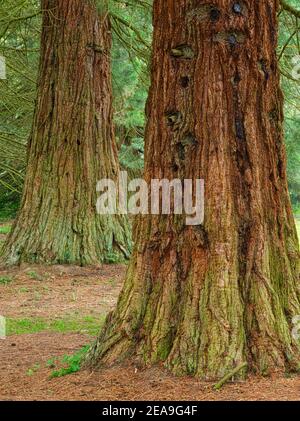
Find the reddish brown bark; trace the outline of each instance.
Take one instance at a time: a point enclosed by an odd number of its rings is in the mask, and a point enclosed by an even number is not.
[[[52,263],[70,263],[89,264],[105,260],[113,254],[119,256],[127,256],[130,244],[130,235],[126,219],[118,216],[100,216],[96,214],[96,182],[103,178],[117,179],[119,170],[112,118],[112,94],[110,52],[111,46],[111,30],[108,16],[105,10],[100,17],[93,1],[73,0],[42,0],[43,26],[41,41],[41,55],[37,99],[32,132],[28,147],[28,164],[21,209],[11,234],[5,246],[4,257],[5,261],[12,264],[28,261]]]
[[[292,317],[300,313],[299,296],[299,247],[287,188],[285,152],[282,127],[283,115],[282,108],[283,98],[279,83],[279,72],[276,54],[278,0],[249,0],[233,2],[228,0],[201,1],[195,0],[154,0],[154,35],[151,86],[147,109],[146,153],[145,178],[203,178],[206,184],[205,203],[205,220],[203,226],[189,227],[179,217],[151,216],[139,219],[135,237],[136,246],[117,308],[108,318],[96,344],[88,355],[88,362],[95,366],[119,362],[129,356],[144,364],[163,363],[176,374],[190,374],[209,379],[222,377],[244,361],[250,369],[264,374],[276,369],[297,369],[299,365],[299,346],[291,335]]]

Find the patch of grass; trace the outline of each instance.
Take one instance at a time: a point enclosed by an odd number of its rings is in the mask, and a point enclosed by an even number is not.
[[[4,226],[0,226],[0,234],[4,234],[5,235],[9,233],[10,233],[11,229],[11,225],[2,225]]]
[[[29,289],[25,287],[21,287],[18,291],[20,293],[28,293],[29,291]]]
[[[93,336],[97,335],[104,321],[105,317],[103,316],[98,317],[88,316],[84,316],[86,317],[74,319],[68,318],[52,320],[47,320],[40,318],[14,319],[8,318],[6,322],[8,336],[12,335],[29,334],[47,331],[61,333],[85,333]]]
[[[2,276],[4,277],[0,277],[0,285],[6,285],[12,282],[12,278],[8,276]]]
[[[80,371],[82,359],[85,356],[88,351],[90,347],[88,344],[87,346],[85,346],[73,355],[66,355],[62,357],[61,362],[61,363],[65,366],[57,370],[52,371],[50,378],[55,378],[60,377]],[[50,367],[56,366],[56,362],[55,359],[52,359],[48,361],[47,365]]]
[[[110,279],[109,278],[108,283],[113,287],[115,287],[117,284],[117,280],[114,278]]]
[[[31,376],[35,374],[35,372],[36,372],[41,368],[40,364],[36,363],[38,364],[34,364],[34,366],[28,369],[26,373],[29,376]]]
[[[56,366],[56,362],[57,358],[53,357],[47,361],[46,366],[49,368],[55,368]]]
[[[31,279],[39,281],[43,281],[44,279],[45,278],[36,272],[34,271],[29,271],[25,273],[27,274],[26,275]]]
[[[7,318],[6,320],[7,336],[13,335],[16,334],[20,334],[37,333],[47,329],[47,323],[45,320],[36,318],[28,319],[15,319]]]

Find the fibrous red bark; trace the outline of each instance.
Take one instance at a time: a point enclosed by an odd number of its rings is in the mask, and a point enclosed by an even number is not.
[[[219,378],[246,361],[250,370],[265,374],[275,369],[294,370],[299,368],[299,345],[291,334],[293,316],[300,314],[299,273],[299,246],[287,186],[285,150],[283,136],[283,98],[276,54],[278,0],[211,1],[181,0],[154,0],[154,33],[151,87],[147,107],[148,120],[145,153],[145,179],[200,178],[205,179],[205,220],[203,226],[186,226],[184,217],[159,215],[140,218],[137,224],[135,237],[136,243],[124,286],[115,311],[109,315],[98,339],[88,356],[88,363],[94,366],[117,363],[130,356],[145,364],[163,363],[176,374],[190,374],[209,379]]]
[[[97,215],[96,210],[97,195],[96,190],[97,181],[103,178],[118,179],[119,169],[112,117],[112,93],[110,51],[111,47],[111,31],[109,17],[104,8],[100,15],[94,1],[72,0],[43,0],[41,5],[43,12],[43,24],[41,40],[41,54],[36,107],[32,131],[28,146],[28,164],[21,208],[11,234],[4,248],[3,258],[6,263],[13,264],[23,262],[66,263],[89,264],[104,261],[111,258],[128,257],[130,246],[130,232],[127,221],[123,216]]]

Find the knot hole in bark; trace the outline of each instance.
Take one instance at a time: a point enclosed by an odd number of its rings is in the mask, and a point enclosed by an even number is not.
[[[268,80],[270,75],[269,73],[267,60],[263,59],[260,59],[258,63],[258,67],[260,72],[264,77],[266,81]]]
[[[190,80],[189,76],[182,76],[180,79],[180,86],[183,88],[187,88],[189,86]]]
[[[233,13],[234,14],[238,16],[244,16],[247,14],[248,10],[247,6],[246,5],[243,1],[234,1],[232,4],[231,9]]]
[[[203,225],[195,225],[197,226],[193,226],[192,229],[194,236],[194,240],[197,245],[202,247],[204,248],[208,248],[209,246],[209,239],[208,234]]]
[[[224,32],[220,32],[214,35],[214,36],[213,40],[222,44],[226,44],[230,46],[232,49],[238,46],[244,42],[246,38],[245,34],[241,31],[226,31]]]
[[[233,87],[237,87],[241,81],[242,79],[238,71],[236,71],[232,79],[232,84],[235,86]]]
[[[168,126],[175,130],[177,127],[178,129],[183,120],[183,116],[181,112],[177,111],[167,111],[165,115],[166,121]]]
[[[179,45],[172,48],[170,53],[171,57],[179,59],[193,59],[195,55],[195,54],[191,46],[184,44],[180,45]]]
[[[197,141],[195,137],[192,133],[188,133],[182,137],[180,141],[176,143],[176,150],[179,161],[184,161],[188,152],[197,145]]]
[[[191,147],[196,145],[197,143],[197,141],[195,137],[192,133],[187,133],[182,139],[180,143],[185,147]]]
[[[187,16],[190,21],[195,19],[199,22],[200,21],[209,20],[213,23],[215,23],[220,20],[221,14],[222,14],[220,10],[216,5],[208,4],[204,4],[192,9],[188,12]]]
[[[220,18],[221,16],[221,11],[215,7],[213,6],[212,5],[209,13],[210,20],[213,22],[217,22]]]
[[[276,107],[274,107],[269,113],[269,119],[272,125],[277,126],[279,123],[279,113]]]
[[[88,45],[87,43],[87,48],[91,49],[97,53],[104,53],[105,51],[105,49],[101,46],[93,43],[89,43]]]
[[[245,129],[243,119],[241,116],[236,116],[235,119],[235,127],[236,135],[239,140],[245,140],[246,136],[245,135]]]

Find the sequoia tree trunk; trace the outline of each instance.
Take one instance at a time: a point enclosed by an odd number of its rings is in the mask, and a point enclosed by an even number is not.
[[[184,217],[159,215],[141,217],[137,223],[135,235],[136,244],[123,289],[116,310],[109,315],[97,341],[87,357],[87,363],[94,366],[117,363],[129,356],[146,365],[162,363],[176,374],[189,374],[208,379],[220,378],[241,364],[247,363],[250,370],[265,374],[276,369],[297,370],[300,360],[299,344],[292,338],[292,317],[300,314],[299,292],[299,246],[287,188],[285,148],[283,138],[283,99],[276,53],[278,0],[248,0],[233,2],[229,0],[202,1],[196,0],[154,0],[154,37],[152,67],[152,82],[147,108],[145,180],[181,178],[205,180],[205,220],[202,226],[186,226]],[[241,370],[238,376],[244,376],[246,370]]]
[[[3,260],[9,264],[29,262],[92,264],[112,258],[128,257],[130,245],[130,233],[126,218],[119,216],[101,216],[96,213],[96,183],[103,178],[117,179],[119,170],[112,118],[112,95],[110,54],[111,44],[111,31],[109,19],[106,10],[100,15],[93,1],[75,0],[43,0],[41,4],[43,12],[43,24],[41,40],[41,54],[37,98],[32,132],[28,146],[28,164],[21,208],[11,234],[4,248]]]

